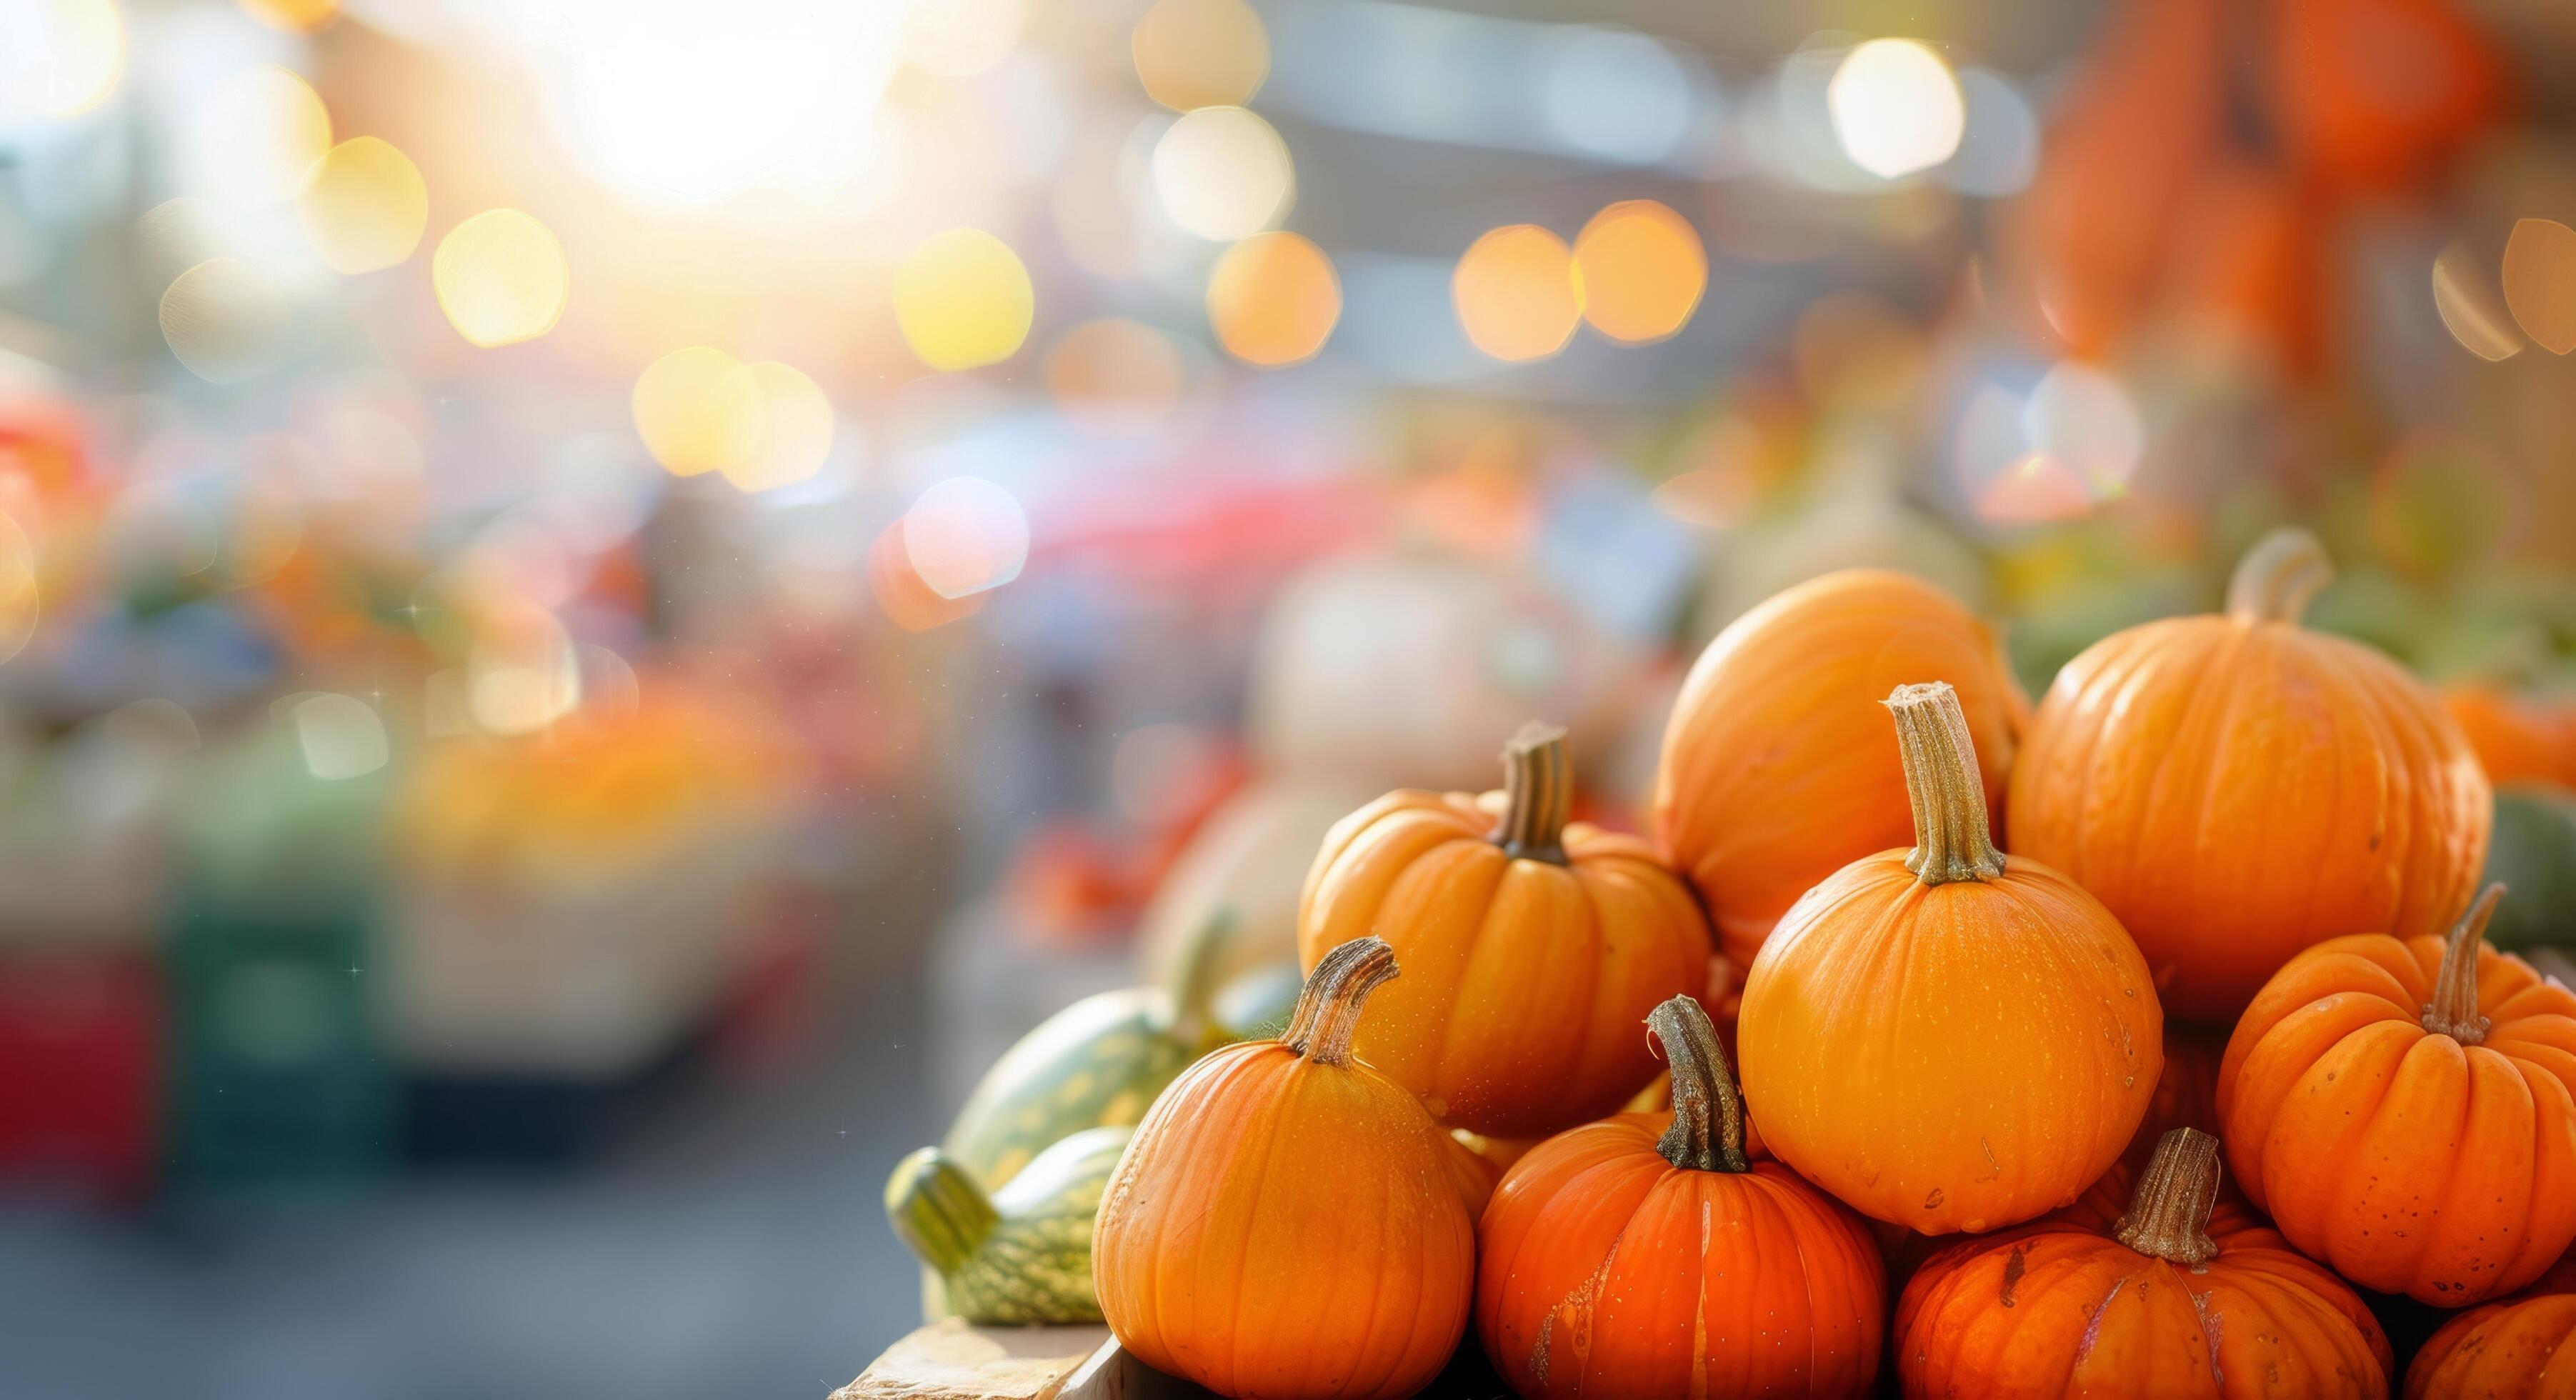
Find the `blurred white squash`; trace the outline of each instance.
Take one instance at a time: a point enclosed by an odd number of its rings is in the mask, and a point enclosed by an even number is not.
[[[1378,794],[1347,780],[1283,779],[1255,780],[1211,813],[1173,863],[1145,909],[1140,926],[1139,951],[1143,981],[1162,986],[1190,934],[1221,910],[1231,910],[1233,925],[1227,944],[1217,951],[1212,985],[1224,986],[1241,973],[1267,964],[1296,962],[1296,920],[1302,883],[1330,826]]]

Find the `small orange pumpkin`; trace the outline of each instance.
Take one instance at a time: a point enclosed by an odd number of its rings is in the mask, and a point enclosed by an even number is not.
[[[2500,1400],[2568,1400],[2576,1391],[2576,1305],[2576,1255],[2553,1266],[2538,1282],[2517,1297],[2471,1309],[2449,1320],[2418,1352],[2406,1376],[2405,1400],[2446,1400],[2450,1397],[2482,1396]]]
[[[1899,1378],[1908,1397],[2386,1396],[2394,1368],[2390,1345],[2363,1301],[2332,1274],[2289,1249],[2279,1235],[2219,1200],[2219,1144],[2209,1135],[2185,1127],[2163,1137],[2124,1214],[2107,1232],[2055,1217],[2004,1234],[1955,1244],[1928,1259],[1901,1294],[1893,1333]]]
[[[1406,790],[1380,798],[1339,823],[1325,841],[1305,885],[1299,917],[1301,960],[1311,969],[1335,946],[1373,935],[1391,944],[1407,975],[1379,994],[1356,1042],[1361,1057],[1416,1092],[1441,1121],[1503,1137],[1539,1135],[1612,1112],[1656,1075],[1656,1062],[1636,1026],[1650,1009],[1673,994],[1699,992],[1708,982],[1710,949],[1706,925],[1686,887],[1637,839],[1567,822],[1572,785],[1561,728],[1532,724],[1506,747],[1506,789],[1485,797]]]
[[[1410,1396],[1442,1369],[1465,1331],[1474,1280],[1473,1230],[1454,1156],[1464,1150],[1433,1124],[1410,1092],[1351,1056],[1351,1039],[1369,991],[1397,973],[1386,944],[1366,938],[1339,948],[1315,970],[1282,1039],[1228,1046],[1196,1062],[1155,1101],[1108,1182],[1093,1235],[1093,1279],[1104,1318],[1125,1349],[1158,1370],[1246,1400]]]
[[[1917,844],[1856,860],[1817,886],[1783,919],[1755,962],[1743,994],[1737,1039],[1749,1097],[1760,1110],[1765,1142],[1777,1157],[1867,1215],[1923,1233],[1978,1232],[2027,1219],[2075,1199],[2127,1146],[2155,1091],[2161,1066],[2161,1011],[2143,959],[2108,910],[2062,874],[1993,846],[1969,723],[1949,685],[1901,685],[1892,697]]]
[[[2516,694],[2487,683],[2465,683],[2445,690],[2444,705],[2478,756],[2491,782],[2498,787],[2523,783],[2548,783],[2576,789],[2576,705]]]
[[[2332,573],[2321,547],[2307,532],[2285,528],[2265,537],[2238,566],[2223,615],[2167,619],[2124,630],[2092,646],[2062,669],[2040,707],[2011,780],[2009,848],[2065,871],[2118,915],[2154,968],[2166,1010],[2183,1019],[2228,1019],[2296,950],[2330,937],[2385,928],[2403,937],[2433,932],[2469,899],[2485,856],[2491,816],[2489,786],[2465,740],[2426,688],[2387,657],[2356,642],[2306,631],[2296,621]]]
[[[1480,1224],[1476,1324],[1487,1355],[1521,1396],[1653,1400],[1686,1395],[1865,1395],[1877,1371],[1885,1293],[1884,1271],[1875,1244],[1857,1216],[1777,1163],[1747,1159],[1744,1108],[1705,1010],[1679,995],[1655,1009],[1646,1023],[1669,1057],[1675,1112],[1626,1114],[1561,1133],[1536,1147],[1508,1173]]]
[[[1665,733],[1652,805],[1657,839],[1705,899],[1723,951],[1739,970],[1749,966],[1774,924],[1806,890],[1851,861],[1905,842],[1905,775],[1886,745],[1879,701],[1898,683],[1937,679],[1956,686],[1978,750],[1988,758],[1987,798],[2000,802],[2027,704],[1989,629],[1948,593],[1910,575],[1875,568],[1835,572],[1783,591],[1730,624],[1702,653],[1685,680]]]
[[[2219,1128],[2216,1085],[2227,1042],[2223,1035],[2167,1021],[2163,1038],[2163,1064],[2150,1105],[2122,1160],[2143,1166],[2167,1132],[2185,1126],[2215,1135]]]
[[[2436,1306],[2461,1307],[2510,1292],[2533,1280],[2576,1240],[2576,993],[2541,980],[2525,962],[2483,947],[2483,930],[2503,887],[2491,885],[2447,938],[2361,935],[2331,940],[2296,956],[2258,995],[2231,1039],[2221,1070],[2218,1105],[2232,1165],[2247,1194],[2297,1247],[2364,1287],[2407,1295]]]

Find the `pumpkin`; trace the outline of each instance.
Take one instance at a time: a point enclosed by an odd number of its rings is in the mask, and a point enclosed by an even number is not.
[[[885,1208],[896,1233],[937,1280],[924,1309],[934,1318],[949,1313],[976,1324],[1017,1325],[1093,1322],[1102,1317],[1091,1286],[1091,1231],[1102,1193],[1134,1130],[1121,1126],[1090,1129],[1065,1138],[1039,1154],[1002,1189],[988,1194],[956,1160],[936,1148],[921,1148],[898,1164],[885,1191]]]
[[[2443,694],[2444,705],[2478,756],[2491,782],[2497,786],[2546,783],[2576,790],[2576,709],[2562,700],[2555,702],[2519,695],[2490,684],[2466,683],[2450,687]]]
[[[2562,1400],[2576,1391],[2576,1300],[2576,1255],[2563,1259],[2522,1295],[2462,1312],[2439,1329],[2418,1352],[2406,1375],[2406,1400],[2445,1400],[2449,1397],[2484,1396],[2505,1400]]]
[[[2217,1083],[2226,1045],[2225,1036],[2168,1021],[2164,1030],[2162,1067],[2147,1111],[2123,1159],[2143,1165],[2167,1132],[2183,1126],[2214,1134],[2218,1131]]]
[[[2483,929],[2502,889],[2491,886],[2446,938],[2358,935],[2329,941],[2295,957],[2259,994],[2232,1036],[2221,1070],[2218,1107],[2232,1165],[2247,1194],[2295,1245],[2359,1285],[2447,1308],[2482,1302],[2528,1284],[2576,1240],[2576,992],[2541,981],[2526,963],[2483,947]]]
[[[1045,1147],[1089,1127],[1134,1125],[1165,1086],[1193,1061],[1228,1038],[1210,1013],[1213,974],[1230,932],[1222,913],[1203,925],[1176,980],[1167,986],[1118,989],[1080,1000],[1039,1025],[998,1059],[969,1095],[942,1144],[947,1157],[993,1190],[1003,1186]]]
[[[1740,1061],[1771,1152],[1864,1214],[1926,1234],[1982,1231],[2018,1222],[2069,1202],[2126,1148],[2155,1091],[2161,1068],[2161,1011],[2143,959],[2110,913],[2080,887],[2049,867],[1995,849],[1968,720],[1951,686],[1901,685],[1887,703],[1896,719],[1916,833],[1915,846],[1867,856],[1830,875],[1785,916],[1750,969],[1737,1030]]]
[[[1775,1162],[1748,1159],[1744,1109],[1708,1015],[1689,997],[1676,996],[1654,1010],[1647,1024],[1670,1058],[1674,1112],[1623,1115],[1562,1133],[1537,1146],[1509,1172],[1480,1224],[1475,1320],[1486,1354],[1519,1395],[1651,1400],[1682,1395],[1866,1395],[1877,1371],[1885,1294],[1884,1268],[1869,1232],[1852,1212]]]
[[[2464,149],[2505,114],[2511,77],[2507,63],[2464,7],[2451,0],[2274,0],[2264,8],[2267,65],[2248,89],[2265,103],[2265,128],[2308,183],[2335,198],[2404,194],[2438,179],[2454,167]]]
[[[2515,890],[2515,899],[2498,907],[2487,933],[2488,942],[2501,950],[2522,951],[2551,947],[2564,951],[2576,950],[2576,795],[2537,787],[2498,790],[2495,798],[2493,828],[2485,869],[2486,878]]]
[[[1418,1094],[1436,1118],[1486,1135],[1524,1136],[1548,1133],[1613,1111],[1657,1073],[1651,1049],[1634,1028],[1665,998],[1706,987],[1710,952],[1707,927],[1687,889],[1639,839],[1567,822],[1572,786],[1563,730],[1533,723],[1505,747],[1505,790],[1485,798],[1402,789],[1362,808],[1334,828],[1318,855],[1299,906],[1300,958],[1311,969],[1335,946],[1371,935],[1390,943],[1408,974],[1382,992],[1356,1043],[1361,1057]]]
[[[1328,779],[1272,778],[1248,784],[1211,814],[1177,857],[1145,906],[1137,932],[1142,981],[1172,986],[1186,954],[1210,919],[1224,913],[1233,919],[1233,935],[1220,954],[1214,976],[1228,985],[1251,971],[1297,962],[1296,904],[1316,850],[1335,823],[1378,790],[1375,786]]]
[[[1908,1397],[2069,1396],[2386,1396],[2394,1368],[2390,1345],[2363,1301],[2332,1274],[2291,1250],[2278,1234],[2219,1201],[2218,1139],[2185,1127],[2163,1137],[2124,1215],[2107,1231],[2056,1218],[1990,1237],[1956,1243],[1928,1259],[1900,1296],[1893,1334],[1899,1379]]]
[[[1849,570],[1824,576],[1781,593],[1732,623],[1702,653],[1686,678],[1666,731],[1652,805],[1658,841],[1702,895],[1725,956],[1747,968],[1774,923],[1806,890],[1848,863],[1906,840],[1904,773],[1885,743],[1878,701],[1900,682],[1941,679],[1957,688],[1977,743],[1993,769],[1986,796],[2000,798],[2025,702],[1988,629],[1946,593],[1912,576],[1883,570]]]
[[[1297,1397],[1400,1397],[1418,1391],[1446,1364],[1466,1326],[1474,1278],[1473,1225],[1455,1177],[1455,1145],[1403,1086],[1353,1057],[1352,1042],[1371,990],[1397,974],[1394,954],[1382,940],[1365,939],[1338,947],[1314,970],[1286,1036],[1217,1050],[1189,1069],[1153,1104],[1111,1179],[1093,1238],[1094,1281],[1105,1320],[1126,1351],[1156,1369],[1243,1400]]]
[[[2149,959],[2167,1010],[2186,1019],[2227,1019],[2298,949],[2334,936],[2384,929],[2406,936],[2433,932],[2468,900],[2487,846],[2489,787],[2464,739],[2425,687],[2385,656],[2353,641],[2304,631],[2296,620],[2332,573],[2321,547],[2307,532],[2285,528],[2262,539],[2236,570],[2225,614],[2166,619],[2121,631],[2089,648],[2062,669],[2040,706],[2012,776],[2007,828],[2009,849],[2062,870],[2111,908]]]

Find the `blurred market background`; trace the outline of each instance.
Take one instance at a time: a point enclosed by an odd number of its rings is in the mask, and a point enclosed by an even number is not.
[[[1499,741],[1532,715],[1570,723],[1592,818],[1633,822],[1678,672],[1713,630],[1781,585],[1864,561],[1920,571],[2002,620],[2026,686],[2110,629],[2214,602],[2222,568],[2265,525],[2309,522],[2343,566],[2315,613],[2508,717],[2564,703],[2576,614],[2576,9],[2558,0],[1811,0],[1807,3],[1246,0],[0,0],[0,1392],[21,1397],[808,1395],[840,1383],[917,1317],[917,1274],[879,1215],[880,1184],[1012,1038],[1078,994],[1139,982],[1213,909],[1235,910],[1244,969],[1278,947],[1324,824],[1388,785],[1491,786]]]

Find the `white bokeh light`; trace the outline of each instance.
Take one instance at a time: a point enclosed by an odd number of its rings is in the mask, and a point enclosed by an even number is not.
[[[1947,63],[1925,45],[1911,40],[1877,39],[1859,45],[1843,58],[1827,89],[1828,106],[1837,139],[1853,163],[1882,178],[1893,179],[1932,168],[1949,159],[1958,149],[1966,128],[1965,103],[1960,84]]]

